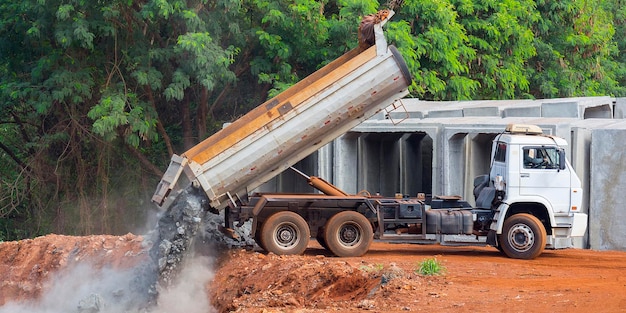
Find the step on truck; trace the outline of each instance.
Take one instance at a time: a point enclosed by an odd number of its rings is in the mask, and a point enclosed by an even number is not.
[[[491,172],[475,179],[476,206],[472,207],[468,202],[453,196],[428,197],[424,195],[383,197],[365,192],[355,195],[350,195],[322,179],[301,174],[311,185],[323,193],[304,194],[249,193],[302,159],[382,110],[391,111],[402,107],[400,99],[408,94],[411,77],[404,60],[396,48],[386,42],[382,28],[387,19],[374,26],[375,44],[365,50],[358,48],[350,51],[258,107],[181,155],[173,155],[169,166],[152,197],[153,202],[166,209],[175,196],[182,173],[207,195],[209,210],[225,215],[224,230],[228,231],[248,221],[252,223],[252,234],[260,247],[276,254],[300,254],[306,249],[311,238],[315,238],[322,246],[338,256],[359,256],[366,253],[373,239],[399,242],[474,245],[492,245],[512,258],[531,259],[536,257],[546,248],[563,248],[571,246],[571,237],[584,235],[586,227],[586,215],[580,212],[582,197],[581,182],[564,156],[565,139],[543,135],[537,127],[512,125],[493,142]]]

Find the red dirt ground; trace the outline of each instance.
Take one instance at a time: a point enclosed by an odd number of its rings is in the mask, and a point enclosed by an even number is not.
[[[400,244],[374,243],[366,256],[355,258],[333,258],[313,240],[304,256],[280,256],[245,250],[232,250],[220,258],[213,281],[207,285],[207,296],[217,311],[256,312],[355,312],[359,311],[384,312],[422,311],[433,312],[626,312],[626,252],[578,250],[548,250],[535,260],[526,261],[506,258],[492,248],[427,246]],[[98,236],[78,237],[50,235],[30,240],[0,243],[0,305],[9,301],[36,299],[45,292],[46,282],[56,273],[72,264],[89,261],[98,266],[128,267],[145,258],[141,237],[129,234],[124,236]],[[415,272],[421,261],[434,257],[445,269],[442,276],[420,276]]]
[[[55,273],[72,265],[87,261],[95,267],[110,266],[114,268],[123,268],[132,266],[143,257],[142,238],[131,234],[121,236],[86,236],[82,237],[55,235],[49,235],[32,239],[0,243],[0,306],[10,301],[19,301],[29,299],[35,299],[41,296],[45,289],[46,285]]]
[[[233,252],[215,276],[210,293],[213,305],[221,311],[232,310],[239,312],[294,312],[357,311],[389,312],[398,311],[449,312],[626,312],[626,252],[578,250],[548,250],[535,260],[518,260],[506,258],[493,248],[428,246],[401,244],[374,243],[366,256],[355,258],[343,258],[327,257],[325,251],[316,243],[312,243],[304,256],[276,256],[244,251]],[[445,268],[444,274],[439,276],[420,276],[415,273],[421,261],[435,257]],[[380,285],[382,273],[394,277],[385,285]]]

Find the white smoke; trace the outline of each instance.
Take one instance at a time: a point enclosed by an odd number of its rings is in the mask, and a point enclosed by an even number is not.
[[[90,264],[80,264],[71,268],[67,268],[58,273],[47,283],[43,287],[41,299],[24,302],[9,302],[0,308],[0,313],[132,313],[136,312],[149,313],[196,313],[217,312],[209,303],[206,287],[213,277],[213,261],[207,257],[194,256],[189,258],[174,282],[166,290],[160,290],[156,306],[145,308],[145,289],[141,286],[142,272],[139,267],[123,270],[107,268],[97,269]]]

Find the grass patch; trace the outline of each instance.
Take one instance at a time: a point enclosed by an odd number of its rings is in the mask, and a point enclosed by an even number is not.
[[[361,265],[359,268],[360,270],[368,273],[379,274],[384,268],[383,264],[376,264],[372,265]]]
[[[429,276],[442,275],[445,271],[445,267],[435,258],[429,258],[422,261],[418,264],[418,268],[414,271],[418,274],[425,276]]]

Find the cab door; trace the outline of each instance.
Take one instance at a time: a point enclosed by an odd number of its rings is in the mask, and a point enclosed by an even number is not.
[[[560,160],[561,155],[557,147],[541,146],[526,146],[522,147],[520,172],[519,179],[520,196],[536,196],[541,197],[553,205],[554,213],[568,213],[570,208],[570,173],[568,168],[560,169],[559,165],[566,160]]]

